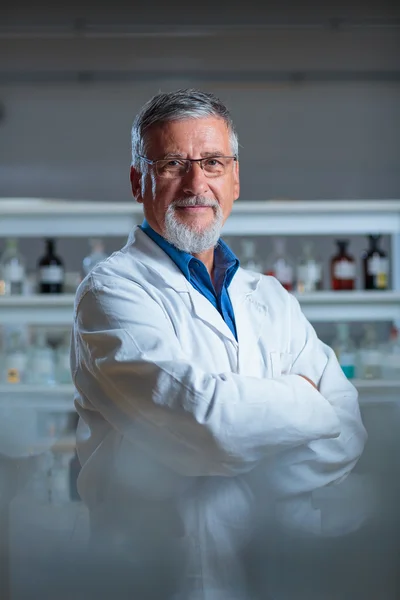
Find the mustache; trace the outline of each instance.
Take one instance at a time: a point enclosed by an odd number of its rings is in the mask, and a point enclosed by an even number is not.
[[[179,207],[198,206],[202,206],[217,207],[219,203],[215,200],[199,196],[190,197],[174,201],[172,204],[173,208]]]

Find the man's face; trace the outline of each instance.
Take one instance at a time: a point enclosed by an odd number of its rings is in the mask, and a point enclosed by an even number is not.
[[[233,203],[239,196],[239,171],[237,162],[231,161],[225,173],[217,177],[208,177],[198,163],[192,163],[187,173],[174,179],[165,179],[156,175],[155,166],[148,166],[143,175],[132,167],[131,172],[132,191],[137,201],[143,203],[145,216],[151,227],[164,237],[172,219],[178,229],[181,225],[191,235],[201,236],[214,227],[220,228],[230,214]],[[146,157],[152,160],[168,158],[188,158],[195,159],[215,155],[232,156],[229,131],[224,121],[218,118],[210,117],[198,119],[189,119],[168,122],[148,132]],[[190,202],[196,206],[182,206],[186,201]]]

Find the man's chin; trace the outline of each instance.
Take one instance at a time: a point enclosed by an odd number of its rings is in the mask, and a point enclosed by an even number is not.
[[[188,214],[182,215],[177,215],[177,221],[191,230],[201,233],[206,231],[214,226],[215,222],[215,215],[197,214]]]

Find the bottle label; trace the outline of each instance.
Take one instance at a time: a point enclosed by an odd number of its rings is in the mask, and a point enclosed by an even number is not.
[[[49,266],[41,267],[39,271],[40,282],[46,284],[52,284],[63,283],[64,271],[62,267],[57,265],[51,265]]]
[[[371,349],[372,350],[363,350],[361,353],[361,359],[362,363],[366,366],[373,366],[380,365],[381,361],[381,354],[379,351]]]
[[[334,275],[336,279],[352,280],[355,278],[356,272],[356,267],[354,262],[344,261],[346,260],[342,260],[335,263],[334,268]]]
[[[34,370],[37,377],[44,376],[52,375],[53,371],[53,363],[50,357],[40,357],[38,356],[33,358],[32,363],[32,369]]]
[[[304,283],[307,284],[319,282],[321,279],[321,266],[317,263],[311,263],[311,262],[304,265],[299,265],[297,271],[298,279]]]
[[[7,383],[20,383],[21,381],[26,367],[27,357],[24,353],[16,352],[5,358],[6,376]]]
[[[18,264],[14,264],[10,263],[4,267],[4,280],[13,283],[19,283],[24,281],[25,275],[25,270],[23,266]]]
[[[388,275],[389,268],[388,259],[384,257],[374,256],[368,259],[367,266],[367,271],[369,275],[373,276]]]
[[[292,266],[281,263],[278,262],[275,267],[275,276],[281,284],[290,284],[292,283],[293,275],[293,271]]]

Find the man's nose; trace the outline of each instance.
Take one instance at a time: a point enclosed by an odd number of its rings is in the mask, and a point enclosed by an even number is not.
[[[208,182],[205,174],[199,163],[192,162],[188,171],[184,176],[183,181],[183,190],[186,194],[195,195],[203,195],[208,189]]]

